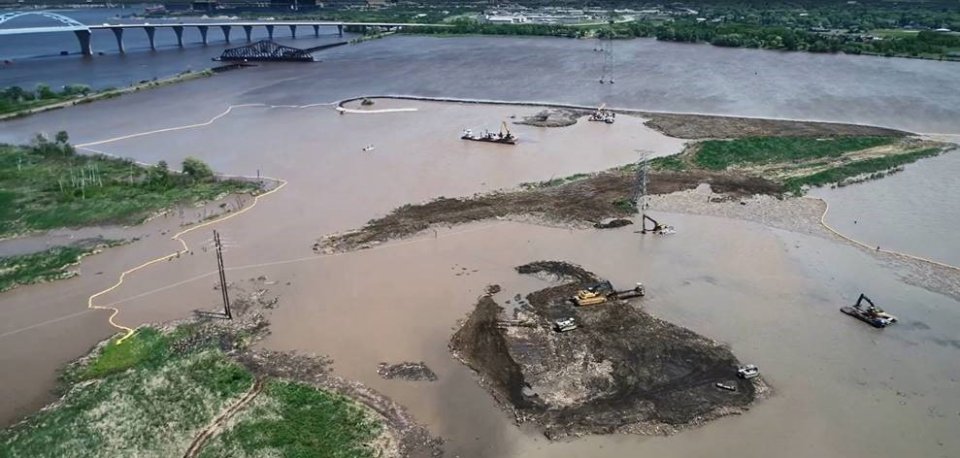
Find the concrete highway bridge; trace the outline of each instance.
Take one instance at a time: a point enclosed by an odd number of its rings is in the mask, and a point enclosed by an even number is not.
[[[178,45],[183,48],[183,32],[185,28],[195,28],[199,30],[203,45],[208,44],[208,31],[212,28],[221,30],[224,40],[229,44],[232,28],[240,28],[244,31],[247,42],[251,42],[251,34],[254,27],[264,27],[272,41],[275,27],[288,27],[295,39],[298,27],[312,28],[315,36],[319,36],[320,27],[337,27],[339,36],[343,36],[343,30],[345,26],[368,27],[379,27],[387,29],[394,29],[406,26],[429,27],[449,27],[448,25],[404,23],[372,22],[312,21],[275,21],[271,20],[249,21],[171,23],[150,23],[104,24],[96,25],[84,24],[61,14],[43,11],[28,11],[24,12],[11,12],[0,15],[0,36],[10,35],[61,32],[72,32],[76,35],[83,55],[93,55],[92,40],[92,31],[109,29],[114,33],[119,51],[124,53],[123,34],[127,29],[142,29],[147,35],[151,49],[155,49],[155,36],[157,29],[170,29],[176,34]],[[40,16],[59,23],[49,26],[16,28],[4,27],[5,23],[26,16]]]

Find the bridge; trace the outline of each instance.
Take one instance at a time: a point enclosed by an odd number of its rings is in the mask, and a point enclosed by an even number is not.
[[[92,30],[111,30],[115,36],[119,52],[124,53],[123,33],[127,29],[143,29],[147,36],[152,50],[156,50],[155,37],[157,29],[170,29],[175,33],[179,47],[183,47],[183,32],[185,28],[198,28],[203,45],[208,45],[208,31],[212,28],[221,30],[225,42],[231,42],[231,32],[234,27],[243,29],[247,43],[252,42],[251,35],[254,27],[264,27],[271,41],[276,27],[288,27],[294,39],[299,27],[311,27],[315,36],[319,37],[320,27],[337,27],[339,36],[343,35],[344,27],[377,27],[392,29],[408,26],[425,27],[451,27],[444,24],[427,24],[376,22],[308,21],[276,21],[270,20],[250,21],[172,23],[101,24],[91,25],[81,23],[69,17],[56,13],[43,11],[8,12],[0,16],[0,36],[9,35],[61,32],[74,32],[79,42],[81,53],[86,56],[93,56],[92,39]],[[38,16],[55,21],[60,24],[43,27],[2,28],[2,24],[26,16]]]

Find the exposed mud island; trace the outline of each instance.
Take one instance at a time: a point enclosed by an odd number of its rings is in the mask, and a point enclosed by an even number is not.
[[[310,324],[308,341],[364,340],[344,345],[381,346],[396,338],[412,356],[406,361],[381,348],[356,360],[370,363],[363,369],[385,384],[403,384],[407,401],[435,396],[449,403],[471,390],[451,383],[480,385],[516,423],[529,423],[549,439],[608,434],[668,435],[730,415],[742,414],[777,397],[776,372],[759,363],[763,376],[707,330],[696,331],[658,318],[648,305],[669,292],[643,278],[645,297],[633,283],[615,284],[634,274],[620,271],[596,258],[578,265],[548,251],[502,266],[504,254],[490,255],[499,274],[472,303],[465,283],[417,284],[409,304],[393,296],[390,281],[411,278],[394,267],[380,297],[354,286],[352,295],[341,295],[341,284],[300,291],[288,281],[256,277],[231,283],[226,290],[235,298],[235,320],[225,320],[207,304],[191,319],[147,325],[104,342],[65,371],[60,400],[0,434],[4,449],[10,456],[61,455],[78,447],[145,454],[174,452],[188,456],[254,456],[273,453],[309,453],[318,446],[347,449],[355,456],[440,456],[443,452],[444,413],[420,423],[411,410],[428,415],[434,403],[405,407],[371,387],[332,373],[339,361],[272,347],[287,337],[294,347],[305,340],[283,335],[301,321]],[[841,186],[880,178],[922,158],[936,156],[955,147],[888,129],[853,125],[621,111],[616,123],[638,121],[669,136],[692,139],[679,153],[599,171],[571,175],[463,197],[442,197],[398,207],[356,229],[318,237],[312,247],[314,256],[275,262],[286,275],[304,269],[307,284],[316,280],[304,262],[346,259],[405,238],[429,238],[445,228],[488,220],[510,220],[641,240],[649,247],[669,242],[667,231],[640,232],[649,227],[639,214],[655,211],[725,216],[845,243],[908,272],[903,281],[958,298],[957,275],[946,267],[858,245],[822,225],[823,201],[800,197],[812,186]],[[558,126],[538,133],[546,136],[584,121],[593,112],[583,107],[523,107],[535,112],[510,119],[509,126]],[[388,114],[406,101],[371,98],[340,103],[346,116],[365,111]],[[480,427],[457,440],[455,448],[493,456],[496,442],[482,446]],[[456,368],[418,352],[459,360],[475,372],[472,378],[456,378]],[[547,282],[504,301],[499,284],[528,285],[527,281]],[[397,260],[389,257],[349,272],[362,277]],[[476,154],[511,154],[508,145],[482,145]],[[338,279],[337,264],[323,264],[323,275]],[[429,295],[444,288],[461,288],[453,297]],[[454,265],[458,279],[479,271]],[[359,155],[380,152],[364,145]],[[574,296],[591,299],[576,306]],[[486,406],[473,398],[471,408]]]

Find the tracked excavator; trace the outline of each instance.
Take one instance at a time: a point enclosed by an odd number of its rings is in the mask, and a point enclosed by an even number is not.
[[[877,328],[884,328],[897,322],[898,318],[884,311],[873,303],[865,294],[861,293],[856,303],[852,306],[845,306],[840,309],[841,312],[865,322]],[[864,302],[867,304],[865,307]]]
[[[615,290],[609,281],[605,281],[586,288],[577,292],[571,299],[576,306],[585,306],[601,304],[611,300],[622,300],[637,297],[641,297],[645,295],[645,288],[642,283],[637,283],[634,288],[626,290]]]
[[[663,235],[675,233],[674,227],[660,223],[651,217],[644,213],[642,216],[642,227],[640,233],[645,234],[650,233]]]

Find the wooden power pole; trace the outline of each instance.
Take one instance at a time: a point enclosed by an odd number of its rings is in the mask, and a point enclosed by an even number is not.
[[[222,253],[222,243],[218,232],[215,229],[213,232],[216,251],[220,284],[220,288],[222,295],[225,316],[229,319],[232,319],[232,316],[227,288],[227,283],[225,277],[224,263]]]

